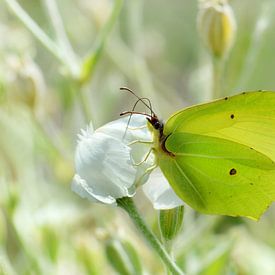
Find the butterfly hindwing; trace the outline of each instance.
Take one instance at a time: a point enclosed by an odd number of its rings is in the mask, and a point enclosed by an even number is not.
[[[158,159],[160,167],[172,187],[179,197],[195,209],[201,212],[209,214],[221,214],[233,216],[246,216],[257,220],[260,216],[275,199],[275,165],[272,160],[254,149],[242,144],[228,140],[209,136],[179,132],[170,134],[165,143],[165,148],[175,156],[172,156],[165,153],[160,154]]]

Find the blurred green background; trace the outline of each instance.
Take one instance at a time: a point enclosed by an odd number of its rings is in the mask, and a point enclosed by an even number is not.
[[[135,230],[127,216],[121,210],[89,203],[71,192],[70,185],[74,172],[73,164],[78,132],[91,121],[95,128],[119,117],[120,112],[131,109],[136,98],[118,89],[122,86],[128,86],[140,95],[149,97],[157,113],[165,119],[173,112],[184,107],[211,99],[212,73],[211,57],[202,45],[197,29],[198,1],[176,0],[170,2],[163,0],[130,0],[126,1],[90,0],[24,0],[20,1],[4,0],[0,2],[0,231],[0,274],[116,274],[106,256],[106,245],[115,238],[133,245],[141,263],[144,274],[165,274],[162,264]],[[275,274],[275,252],[274,221],[275,209],[272,205],[258,223],[245,219],[199,215],[187,207],[182,231],[175,243],[175,256],[179,264],[187,274],[261,274],[270,275]],[[230,95],[246,90],[268,89],[275,90],[275,16],[275,3],[271,0],[231,0],[230,4],[235,12],[237,27],[235,43],[225,62],[222,80],[222,95]],[[157,214],[141,191],[135,198],[141,213],[157,233]]]

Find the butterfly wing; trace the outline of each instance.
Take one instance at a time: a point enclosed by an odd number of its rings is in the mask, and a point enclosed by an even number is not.
[[[264,154],[275,161],[275,92],[265,91],[259,91],[257,92],[249,92],[200,105],[188,108],[178,112],[171,116],[165,125],[164,130],[165,136],[177,132],[186,132],[222,138],[240,143],[252,147],[256,150]]]
[[[220,214],[234,216],[245,216],[254,219],[258,219],[275,198],[275,165],[273,161],[264,155],[249,147],[238,143],[219,138],[201,135],[186,133],[173,133],[167,139],[165,145],[168,151],[174,153],[173,157],[165,153],[160,153],[158,159],[160,167],[172,187],[179,197],[199,212],[210,214]]]

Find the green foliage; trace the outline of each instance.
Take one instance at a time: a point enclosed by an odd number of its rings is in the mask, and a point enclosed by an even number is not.
[[[138,257],[137,253],[132,245],[128,242],[122,242],[116,239],[115,239],[107,241],[105,249],[106,249],[106,255],[109,262],[118,273],[118,274],[125,275],[141,275],[142,273],[142,266]]]

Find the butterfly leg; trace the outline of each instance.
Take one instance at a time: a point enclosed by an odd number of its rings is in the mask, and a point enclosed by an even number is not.
[[[150,149],[146,154],[142,160],[140,162],[132,164],[135,166],[138,166],[147,161],[147,160],[151,153],[153,149],[154,148],[150,148]]]
[[[145,174],[151,173],[152,171],[158,167],[157,163],[155,162],[152,166],[148,167],[145,171]]]
[[[136,182],[137,186],[141,185],[141,183],[144,183],[143,178],[147,176],[156,168],[157,168],[158,165],[156,163],[146,169],[144,173],[138,178]]]
[[[125,138],[127,134],[127,130],[129,129],[130,130],[140,130],[148,127],[146,126],[148,125],[144,125],[137,127],[133,127],[127,126],[123,136],[123,140]]]
[[[140,140],[136,140],[131,142],[127,145],[130,146],[138,143],[147,144],[152,144],[155,142],[151,141]]]
[[[152,165],[153,166],[151,166],[146,169],[144,175],[145,173],[145,175],[150,173],[155,169],[158,167],[158,162],[156,156],[154,160],[154,161]],[[152,152],[155,153],[155,148],[151,147],[149,152],[152,153]]]
[[[144,126],[134,127],[130,127],[129,125],[128,129],[131,130],[137,130],[144,129],[148,127],[147,125],[142,125]]]
[[[132,164],[135,166],[138,166],[146,162],[148,159],[153,150],[154,150],[152,146],[149,151],[146,153],[144,157],[140,162]],[[143,144],[147,144],[151,145],[155,142],[152,141],[140,140],[136,140],[131,142],[127,145],[129,146],[140,143]]]

